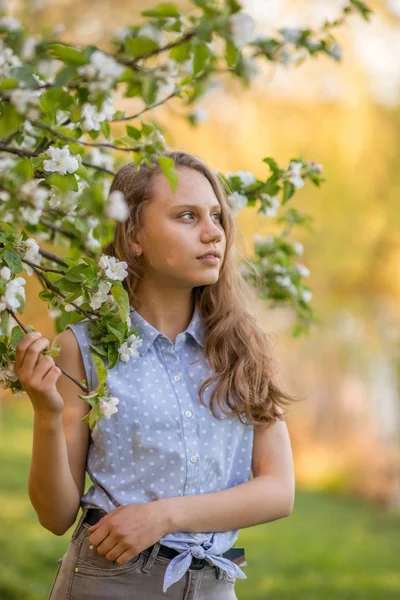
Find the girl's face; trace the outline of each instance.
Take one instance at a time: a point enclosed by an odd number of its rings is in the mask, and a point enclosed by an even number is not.
[[[185,289],[215,283],[218,279],[225,252],[226,242],[225,233],[221,223],[221,208],[210,183],[201,173],[186,167],[178,167],[179,183],[175,192],[172,191],[169,183],[163,174],[157,174],[153,180],[153,196],[149,203],[143,207],[143,228],[136,237],[142,251],[144,278],[150,278],[164,284],[185,288]],[[201,261],[198,257],[211,250],[218,250],[222,256],[216,264]]]

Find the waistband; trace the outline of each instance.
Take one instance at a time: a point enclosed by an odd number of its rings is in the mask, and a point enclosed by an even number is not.
[[[86,508],[86,514],[83,523],[93,525],[97,523],[106,514],[101,508]],[[159,548],[158,553],[160,556],[171,559],[181,553],[174,549],[158,543]],[[235,561],[237,561],[239,555],[243,555],[244,559],[244,548],[232,548],[219,556]],[[207,566],[214,566],[205,558],[197,558],[193,556],[190,569],[200,570]],[[153,545],[143,551],[147,553],[151,553],[155,545],[154,543]]]

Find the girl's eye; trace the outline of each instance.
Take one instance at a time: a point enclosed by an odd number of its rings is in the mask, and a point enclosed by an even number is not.
[[[217,218],[221,223],[222,219],[222,213],[213,213],[213,215],[217,217]],[[193,215],[193,213],[192,212],[189,212],[182,214],[181,217],[185,217],[187,215]]]

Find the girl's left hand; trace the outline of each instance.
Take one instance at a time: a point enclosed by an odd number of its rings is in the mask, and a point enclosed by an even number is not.
[[[106,515],[93,526],[89,528],[90,535],[89,542],[97,547],[97,551],[110,561],[114,560],[121,565],[125,564],[132,558],[158,541],[168,532],[168,517],[166,512],[158,500],[145,503],[140,503],[121,506]]]

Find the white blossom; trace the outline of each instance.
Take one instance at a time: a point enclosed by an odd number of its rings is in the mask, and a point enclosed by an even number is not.
[[[258,212],[264,216],[271,217],[275,217],[278,209],[280,205],[279,199],[275,196],[269,196],[268,194],[260,193],[260,198],[268,203],[268,206],[262,207]]]
[[[116,220],[123,222],[127,220],[130,212],[129,207],[126,201],[122,192],[118,190],[115,190],[108,196],[105,212],[108,218]]]
[[[114,165],[114,157],[110,154],[105,152],[101,152],[100,148],[95,147],[91,150],[90,157],[91,163],[97,166],[103,167],[113,171]],[[103,180],[108,184],[109,183],[107,180]]]
[[[0,368],[0,388],[6,389],[10,387],[10,383],[18,380],[18,376],[16,375],[15,368],[15,363],[9,362],[5,368]]]
[[[66,303],[64,306],[64,310],[67,312],[71,312],[75,310],[77,310],[76,309],[74,305],[69,303]],[[81,306],[84,302],[85,300],[83,296],[80,296],[73,301],[77,306]]]
[[[35,264],[41,264],[40,248],[38,244],[34,238],[28,238],[25,242],[25,247],[24,258]],[[32,267],[29,265],[24,263],[24,267],[29,276],[33,274]]]
[[[139,37],[145,37],[151,39],[156,42],[161,47],[164,43],[165,37],[162,31],[153,26],[149,24],[147,24],[141,28],[139,33]]]
[[[74,172],[78,169],[79,165],[77,159],[73,156],[70,155],[70,150],[68,146],[64,146],[63,148],[56,148],[51,145],[47,151],[47,155],[49,156],[49,160],[44,160],[43,165],[44,170],[48,172],[57,172],[63,175]]]
[[[164,83],[161,83],[158,88],[155,100],[155,104],[163,101],[175,91],[175,85],[174,81],[171,80]]]
[[[28,222],[33,225],[38,224],[43,212],[41,208],[37,209],[33,207],[29,206],[22,206],[18,208],[22,220]],[[28,267],[27,272],[30,266],[26,265]]]
[[[124,70],[124,67],[117,62],[111,57],[96,49],[90,56],[90,63],[82,66],[78,68],[79,74],[83,76],[88,82],[87,86],[92,96],[95,96],[99,93],[106,92],[113,86],[115,82],[120,76]]]
[[[133,334],[128,337],[128,340],[121,345],[118,350],[120,355],[120,359],[124,362],[128,362],[132,358],[138,358],[139,354],[138,350],[144,341],[139,337]]]
[[[303,244],[300,243],[300,242],[296,242],[292,244],[293,249],[296,254],[297,255],[301,256],[303,253],[304,249]]]
[[[279,275],[275,277],[276,282],[280,284],[283,287],[289,287],[291,284],[291,280],[289,276],[285,276]]]
[[[104,281],[100,281],[99,287],[98,291],[93,294],[90,301],[90,305],[93,310],[97,310],[106,302],[108,298],[108,294],[112,284],[108,282]]]
[[[333,41],[330,46],[327,47],[326,52],[337,61],[340,61],[343,57],[342,51],[341,47],[337,41]]]
[[[237,177],[240,179],[242,186],[246,187],[256,182],[256,178],[255,177],[251,172],[239,170],[240,171],[238,171],[234,173],[227,173],[227,177]]]
[[[323,165],[314,161],[307,161],[306,164],[307,169],[309,169],[309,170],[317,173],[320,174],[323,172]]]
[[[60,316],[61,316],[62,312],[60,308],[49,308],[49,309],[48,313],[51,318],[56,318]]]
[[[25,300],[25,289],[23,286],[27,283],[23,277],[17,277],[9,281],[8,281],[4,295],[0,300],[0,312],[8,308],[12,310],[17,310],[21,305],[20,300],[16,297],[19,295]]]
[[[19,58],[13,53],[12,49],[4,45],[3,39],[0,39],[0,77],[7,77],[11,68],[18,67],[22,64]]]
[[[58,109],[56,112],[56,124],[70,130],[74,129],[76,125],[76,123],[72,122],[66,122],[70,120],[71,115],[66,111],[65,111]]]
[[[278,264],[274,264],[276,265],[273,265],[272,270],[276,273],[281,273],[281,274],[285,272],[285,270],[283,266]]]
[[[15,31],[19,29],[22,29],[22,25],[20,21],[11,16],[5,16],[1,18],[0,19],[0,27],[1,29],[5,29],[11,31]]]
[[[304,265],[300,263],[297,263],[295,266],[296,271],[303,277],[308,277],[310,274],[310,270]]]
[[[282,29],[281,30],[281,31],[283,38],[286,43],[292,43],[294,44],[298,42],[300,38],[302,33],[300,29],[294,28],[286,27]]]
[[[208,110],[202,107],[200,107],[191,113],[191,115],[195,123],[199,123],[208,121],[209,115]]]
[[[301,170],[303,167],[303,163],[296,161],[290,161],[289,166],[288,174],[289,176],[289,180],[296,188],[300,188],[304,186],[304,181],[300,174]]]
[[[21,186],[20,191],[21,196],[25,199],[31,200],[35,208],[39,209],[43,208],[47,199],[48,199],[49,191],[48,189],[40,185],[40,182],[44,179],[32,179]]]
[[[114,33],[114,39],[119,42],[121,42],[121,43],[125,41],[126,37],[129,37],[132,33],[131,28],[124,26],[120,27],[118,27]]]
[[[21,56],[24,61],[28,61],[32,59],[34,57],[37,40],[33,37],[28,37],[24,40],[21,51]]]
[[[313,296],[313,292],[312,294],[311,290],[303,290],[301,293],[301,297],[303,301],[307,303],[310,302]]]
[[[234,45],[240,48],[246,44],[254,40],[256,36],[255,29],[255,21],[249,14],[240,11],[230,16],[228,21],[230,30]]]
[[[107,278],[114,281],[123,281],[127,277],[128,273],[126,269],[128,265],[125,261],[119,261],[116,257],[112,256],[108,256],[103,254],[100,258],[98,263]]]
[[[243,57],[243,70],[245,77],[250,80],[257,76],[261,71],[260,67],[258,65],[257,61],[251,57]]]
[[[108,420],[113,414],[118,412],[117,406],[119,402],[119,398],[112,396],[108,397],[99,397],[99,406],[101,414]]]
[[[82,126],[84,129],[89,131],[94,130],[100,130],[100,123],[106,120],[110,120],[114,115],[115,111],[114,104],[111,98],[107,97],[104,101],[102,106],[100,110],[97,109],[97,107],[89,103],[85,103],[82,107],[82,118],[83,116]]]
[[[90,229],[87,235],[85,242],[86,247],[90,249],[91,250],[95,251],[101,248],[101,243],[98,239],[93,236],[93,229]]]
[[[5,266],[1,268],[0,273],[0,278],[4,281],[9,281],[11,276],[11,270],[6,266]]]
[[[237,192],[233,192],[233,193],[228,195],[227,198],[234,215],[247,205],[248,201],[248,197],[244,195]]]
[[[293,60],[292,55],[284,45],[280,50],[279,54],[278,55],[278,62],[284,66],[287,67],[292,61]]]
[[[11,197],[9,192],[5,190],[1,190],[0,193],[0,201],[5,202],[7,202],[10,198]]]
[[[40,111],[38,107],[39,103],[39,99],[43,92],[43,90],[20,89],[16,89],[11,91],[10,96],[10,100],[17,112],[31,119],[36,119],[40,115]]]

